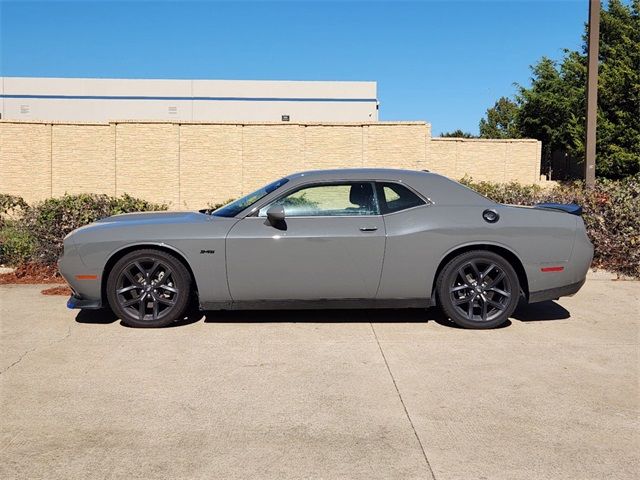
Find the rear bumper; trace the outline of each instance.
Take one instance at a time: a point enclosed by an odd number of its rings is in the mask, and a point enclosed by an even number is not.
[[[579,282],[567,285],[539,291],[535,292],[530,292],[529,297],[529,303],[535,303],[550,300],[554,300],[564,296],[571,296],[578,292],[587,279],[585,278]]]

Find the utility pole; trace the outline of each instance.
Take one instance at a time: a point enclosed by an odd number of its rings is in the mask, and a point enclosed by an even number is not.
[[[584,173],[586,185],[591,188],[595,183],[596,141],[597,101],[598,78],[599,41],[600,7],[600,0],[589,0],[588,46],[587,91],[586,127],[585,158],[585,171]]]

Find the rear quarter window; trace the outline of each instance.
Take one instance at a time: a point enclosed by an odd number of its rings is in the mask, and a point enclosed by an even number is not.
[[[424,200],[408,188],[401,184],[381,182],[377,184],[377,193],[381,211],[384,214],[393,213],[426,204]]]

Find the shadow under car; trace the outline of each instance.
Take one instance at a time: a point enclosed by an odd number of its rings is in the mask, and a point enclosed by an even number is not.
[[[204,323],[273,323],[277,322],[330,323],[425,323],[431,321],[452,328],[460,328],[446,318],[439,308],[434,307],[426,309],[355,309],[335,310],[321,309],[299,310],[235,310],[201,311],[195,308],[191,309],[184,318],[167,327],[172,328],[188,325],[204,319]],[[512,316],[513,319],[523,322],[562,320],[570,318],[570,312],[554,301],[547,301],[533,304],[521,302]],[[80,310],[76,317],[77,323],[102,325],[114,323],[118,319],[109,308],[98,310]],[[500,328],[508,327],[512,323],[508,319]]]

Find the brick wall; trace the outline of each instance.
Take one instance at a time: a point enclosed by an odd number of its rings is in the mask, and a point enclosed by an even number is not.
[[[0,192],[19,195],[28,200],[46,198],[52,195],[52,124],[25,124],[3,123],[0,126]]]
[[[126,193],[153,201],[169,203],[172,209],[194,209],[240,196],[270,181],[292,172],[311,169],[358,167],[384,167],[431,170],[456,179],[469,175],[478,180],[538,182],[542,144],[534,140],[491,140],[431,138],[430,125],[423,122],[391,122],[327,124],[237,123],[204,123],[116,122],[104,124],[16,122],[1,121],[0,126],[0,192],[20,195],[30,202],[67,193],[95,192],[120,195]]]
[[[84,125],[55,124],[51,126],[51,140],[49,161],[51,166],[51,196],[60,196],[66,193],[72,194],[83,193],[100,193],[113,194],[116,186],[115,155],[115,125],[102,126]]]
[[[541,142],[529,139],[507,139],[503,140],[483,139],[432,138],[427,149],[427,168],[455,179],[462,178],[465,174],[477,180],[487,180],[499,182],[505,182],[516,181],[522,183],[536,183],[540,181]]]

